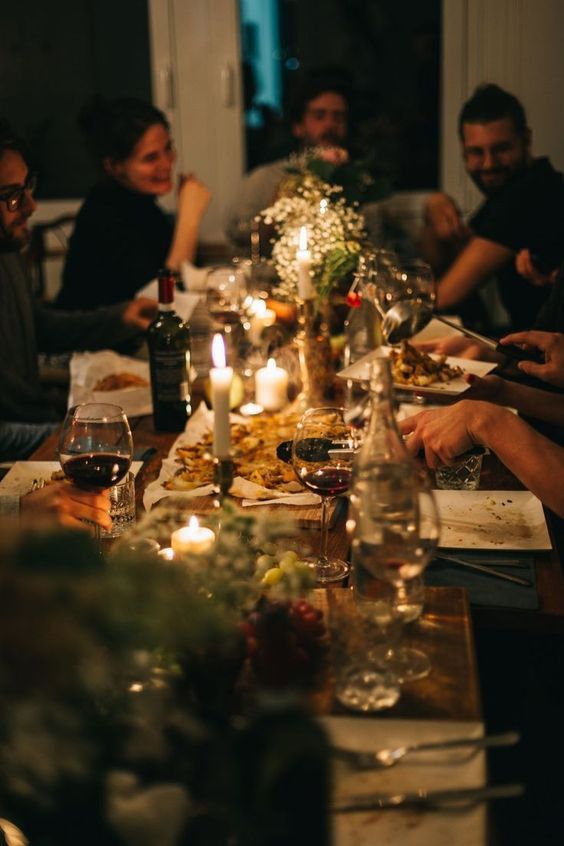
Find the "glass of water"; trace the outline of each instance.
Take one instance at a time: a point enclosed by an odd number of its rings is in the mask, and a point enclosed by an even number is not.
[[[110,503],[110,515],[112,519],[112,526],[109,531],[101,530],[101,538],[117,538],[133,526],[136,520],[135,479],[133,472],[129,472],[123,480],[109,489]]]

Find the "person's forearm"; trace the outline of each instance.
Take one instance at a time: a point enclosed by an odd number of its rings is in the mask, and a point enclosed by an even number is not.
[[[179,270],[183,261],[187,261],[194,262],[197,250],[199,231],[199,222],[193,221],[189,221],[183,224],[179,221],[175,229],[173,239],[169,253],[166,260],[166,266],[175,270]]]
[[[465,300],[473,291],[477,289],[502,267],[512,260],[513,254],[511,250],[499,244],[477,237],[472,237],[452,266],[444,275],[437,286],[437,294],[436,305],[438,309],[452,308]]]
[[[507,410],[492,407],[481,412],[469,425],[470,433],[473,440],[491,449],[516,477],[546,505],[556,513],[564,517],[564,449],[538,433],[519,418]]]
[[[522,414],[539,420],[564,426],[564,395],[524,385],[503,379],[500,390],[494,401],[497,405],[509,406],[516,409]]]

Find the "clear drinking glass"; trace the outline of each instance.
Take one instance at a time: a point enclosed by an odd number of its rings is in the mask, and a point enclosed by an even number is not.
[[[98,403],[89,403],[76,406],[68,411],[60,433],[58,455],[64,474],[75,485],[87,490],[101,490],[110,488],[126,476],[130,468],[133,450],[132,436],[127,417],[121,407],[115,405]],[[99,528],[96,524],[95,531],[96,538],[100,536]]]
[[[306,411],[297,426],[292,446],[292,464],[297,477],[304,486],[322,497],[321,524],[321,539],[320,552],[314,563],[318,583],[323,584],[342,580],[349,573],[349,563],[337,558],[328,558],[327,552],[328,530],[328,506],[335,497],[348,491],[354,454],[354,441],[350,426],[344,421],[344,408],[322,407]]]
[[[358,511],[353,557],[355,570],[355,596],[360,612],[379,626],[388,630],[388,641],[384,646],[373,648],[368,657],[379,666],[387,668],[402,682],[427,676],[431,668],[427,655],[420,650],[401,646],[402,625],[416,618],[420,612],[409,600],[411,581],[419,579],[431,559],[438,542],[440,527],[439,517],[431,488],[422,483],[420,488],[409,482],[405,488],[400,484],[383,508],[372,505]],[[381,484],[365,485],[356,493],[377,498],[383,491]]]
[[[417,260],[413,262],[401,265],[396,272],[396,276],[401,293],[401,300],[407,300],[426,305],[432,309],[436,298],[436,285],[434,276],[431,266],[421,260]]]

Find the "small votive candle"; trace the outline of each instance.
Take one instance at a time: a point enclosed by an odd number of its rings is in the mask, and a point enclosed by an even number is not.
[[[200,526],[197,517],[192,516],[189,521],[188,525],[181,528],[173,532],[171,536],[171,547],[175,554],[202,554],[210,550],[213,546],[215,542],[215,535],[213,531],[206,527]]]
[[[274,325],[276,318],[276,314],[273,310],[268,308],[265,300],[256,298],[252,303],[250,311],[249,326],[249,336],[251,343],[255,346],[259,344],[263,329]]]
[[[274,359],[270,358],[267,363],[267,366],[258,370],[255,375],[255,396],[256,402],[268,411],[277,411],[284,407],[287,403],[288,373],[283,369],[277,366]]]

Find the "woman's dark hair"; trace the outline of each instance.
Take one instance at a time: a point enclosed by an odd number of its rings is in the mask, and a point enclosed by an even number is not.
[[[516,97],[495,84],[491,83],[478,86],[469,100],[464,104],[459,116],[458,128],[460,140],[463,140],[463,123],[478,123],[483,124],[506,118],[511,119],[516,132],[520,135],[524,135],[527,130],[527,121],[524,108]]]
[[[101,163],[107,158],[118,162],[123,161],[131,155],[136,144],[151,125],[162,124],[168,131],[170,127],[164,113],[151,104],[137,98],[127,97],[109,100],[96,96],[84,105],[78,116],[77,122],[95,158]]]

